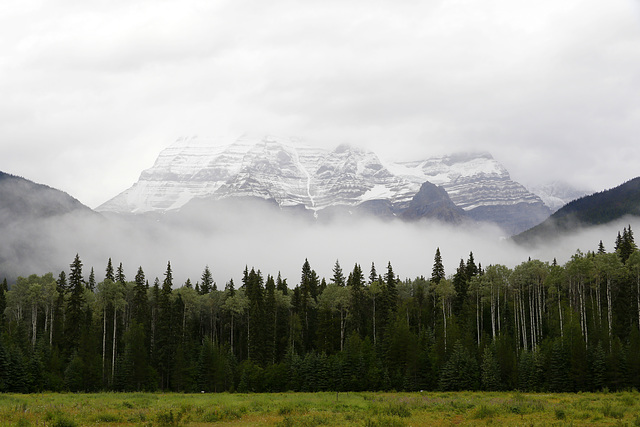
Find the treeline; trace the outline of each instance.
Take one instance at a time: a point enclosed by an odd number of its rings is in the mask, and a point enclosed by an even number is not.
[[[511,269],[501,265],[477,265],[472,254],[460,263],[454,274],[446,277],[439,248],[435,253],[430,276],[401,281],[390,263],[379,273],[373,263],[366,273],[358,264],[345,274],[337,260],[330,279],[320,278],[305,259],[298,284],[290,287],[285,279],[247,267],[238,286],[231,280],[219,289],[208,266],[194,285],[190,280],[175,289],[170,262],[162,280],[148,281],[141,267],[132,281],[126,279],[122,263],[116,269],[109,258],[103,280],[97,282],[93,268],[86,276],[80,256],[75,257],[67,274],[21,277],[8,291],[6,279],[0,287],[0,392],[166,390],[196,392],[246,391],[473,390],[581,391],[607,389],[640,388],[640,256],[630,226],[617,236],[614,250],[608,253],[601,242],[596,252],[577,252],[564,266],[531,259]]]

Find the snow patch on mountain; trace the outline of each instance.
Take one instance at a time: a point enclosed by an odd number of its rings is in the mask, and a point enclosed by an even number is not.
[[[396,212],[406,208],[426,181],[444,188],[455,205],[469,212],[480,207],[526,204],[543,206],[541,200],[521,185],[511,180],[508,171],[488,153],[468,153],[437,157],[413,162],[389,163],[381,161],[373,151],[342,144],[333,150],[310,146],[297,139],[270,136],[262,137],[244,135],[235,139],[181,138],[161,152],[153,167],[142,172],[139,181],[129,189],[100,206],[97,210],[133,213],[174,210],[178,209],[194,198],[209,197],[216,199],[244,196],[275,200],[280,206],[302,206],[315,212],[334,206],[356,206],[364,202],[387,200]]]

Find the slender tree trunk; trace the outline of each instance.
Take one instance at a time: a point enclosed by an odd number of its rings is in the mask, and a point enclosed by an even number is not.
[[[612,308],[611,285],[611,281],[610,277],[607,277],[607,316],[608,322],[609,344],[609,351],[611,351],[612,324]]]
[[[446,316],[445,303],[444,298],[442,302],[443,319],[443,323],[444,343],[444,350],[446,354],[447,348],[447,323]]]
[[[491,284],[490,297],[491,306],[490,308],[491,316],[492,338],[494,342],[496,338],[496,334],[495,307],[494,286]]]
[[[518,348],[519,350],[521,341],[520,336],[519,320],[519,316],[518,314],[519,312],[517,302],[516,292],[513,292],[513,301],[514,323],[514,328],[516,336],[517,350]]]
[[[55,313],[55,309],[52,303],[51,308],[51,316],[49,332],[49,343],[51,347],[52,345],[53,331],[54,319]]]
[[[374,347],[376,344],[376,299],[374,295],[373,300],[373,337]],[[639,320],[640,318],[640,296],[639,298]],[[640,279],[639,282],[640,284]]]
[[[560,328],[561,338],[563,338],[564,337],[563,332],[563,314],[561,306],[561,297],[560,290],[558,287],[558,306],[559,316]]]
[[[344,313],[342,308],[340,311],[340,349],[341,353],[343,350],[344,336],[345,330],[345,326]]]
[[[536,346],[535,314],[535,310],[533,306],[534,303],[533,298],[532,288],[530,284],[529,289],[529,312],[530,330],[531,346],[532,350],[535,350]]]
[[[500,287],[498,287],[497,290],[497,310],[496,308],[497,314],[496,316],[497,318],[496,322],[497,326],[497,335],[499,336],[501,333],[501,321],[500,300]]]
[[[522,294],[520,294],[519,297],[519,303],[520,315],[522,331],[522,335],[524,346],[525,351],[529,350],[528,349],[528,339],[527,335],[526,318],[524,306],[524,304],[522,300]]]
[[[231,353],[234,354],[234,320],[233,311],[231,314],[231,318],[230,337],[230,341]]]
[[[117,310],[114,304],[113,332],[112,353],[111,381],[113,385],[115,370],[116,350],[117,322]]]
[[[476,289],[476,320],[477,340],[477,344],[479,348],[480,346],[480,312],[479,295],[479,291],[480,290]]]
[[[277,305],[274,309],[274,317],[273,338],[273,342],[272,361],[272,365],[275,365],[277,350],[277,326],[278,314],[278,310]]]
[[[31,312],[32,316],[32,344],[32,348],[35,348],[36,341],[37,335],[37,319],[38,313],[37,304],[33,304]]]
[[[105,381],[106,377],[106,331],[107,327],[106,314],[106,303],[103,309],[103,329],[102,350],[102,359],[103,377],[103,381]]]

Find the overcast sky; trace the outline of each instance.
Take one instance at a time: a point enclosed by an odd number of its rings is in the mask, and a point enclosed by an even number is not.
[[[247,131],[300,137],[330,148],[346,141],[374,149],[383,159],[406,160],[469,149],[488,150],[507,167],[513,178],[525,184],[538,184],[559,179],[594,191],[615,186],[640,174],[640,2],[636,0],[545,0],[531,1],[495,0],[393,1],[181,0],[6,0],[0,3],[0,169],[66,191],[93,208],[134,184],[142,170],[151,167],[158,153],[180,136],[210,136]]]

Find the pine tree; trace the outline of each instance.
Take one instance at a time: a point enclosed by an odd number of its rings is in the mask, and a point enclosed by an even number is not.
[[[454,314],[458,315],[461,313],[463,304],[467,297],[468,284],[469,276],[468,277],[469,272],[462,258],[456,272],[453,277],[453,284],[456,294],[453,305]]]
[[[628,228],[624,228],[620,243],[617,247],[616,251],[617,251],[623,263],[625,263],[631,255],[637,248],[635,244],[632,230],[630,224]]]
[[[440,281],[445,278],[445,272],[443,264],[439,247],[438,247],[435,254],[434,259],[434,264],[433,264],[431,280],[436,286]]]
[[[483,390],[490,391],[497,391],[502,389],[500,377],[500,368],[496,357],[492,349],[488,346],[486,346],[483,352],[481,370],[481,381]]]
[[[69,289],[67,281],[66,274],[64,271],[61,271],[58,278],[57,283],[58,292],[62,295],[68,291]]]
[[[200,287],[200,293],[203,294],[208,294],[213,290],[215,290],[215,285],[213,281],[212,275],[208,265],[207,265],[204,270],[201,278],[202,284]]]
[[[95,275],[93,267],[92,266],[87,284],[87,288],[93,292],[94,290],[95,292],[96,284]]]
[[[85,287],[83,283],[82,270],[82,263],[77,253],[76,256],[70,267],[69,283],[70,295],[66,312],[65,335],[67,344],[66,349],[71,355],[78,348],[80,339],[80,334],[83,328],[85,318],[83,310],[84,300],[84,291]]]
[[[123,264],[121,263],[120,263],[116,272],[115,279],[116,282],[121,284],[124,285],[126,281],[126,279],[123,268]]]
[[[148,324],[148,307],[147,286],[144,272],[141,266],[140,266],[135,277],[134,293],[133,302],[133,306],[131,311],[134,319],[141,324]]]
[[[375,266],[376,265],[372,262],[369,276],[369,280],[368,284],[370,285],[377,280],[378,276]]]
[[[108,261],[107,268],[106,266],[106,271],[105,280],[110,280],[115,283],[116,281],[114,273],[114,269],[113,267],[111,258],[109,258]]]
[[[333,271],[332,282],[340,286],[344,287],[345,285],[345,277],[344,275],[341,267],[338,260],[337,259],[333,269]]]
[[[395,313],[397,309],[398,301],[397,279],[392,267],[391,262],[388,262],[387,271],[385,274],[384,279],[386,287],[385,288],[386,293],[385,298],[387,306],[387,310],[391,313]]]
[[[366,305],[364,293],[364,277],[360,267],[356,262],[352,273],[350,274],[347,286],[350,290],[350,294],[352,322],[355,330],[361,337],[364,337],[365,331],[366,320],[368,317],[366,314]]]
[[[451,356],[441,370],[439,386],[442,391],[451,391],[474,390],[477,388],[477,364],[474,358],[470,356],[468,352],[458,340],[454,346]]]
[[[478,274],[478,267],[476,266],[472,252],[470,252],[465,268],[465,273],[467,280],[471,280],[470,279]]]
[[[172,271],[170,262],[168,262],[164,280],[158,298],[157,346],[157,354],[158,372],[160,376],[160,384],[162,389],[169,389],[171,386],[171,369],[173,365],[172,361],[175,354],[176,344],[174,337],[174,321],[172,301],[173,281]]]
[[[599,342],[595,348],[592,348],[591,366],[591,370],[592,386],[595,391],[601,391],[605,385],[606,381],[606,356],[604,350],[602,346],[602,342]]]
[[[606,252],[605,248],[603,244],[602,240],[599,241],[598,249],[597,253],[600,255],[605,254]]]

